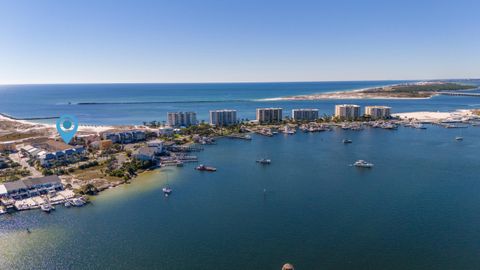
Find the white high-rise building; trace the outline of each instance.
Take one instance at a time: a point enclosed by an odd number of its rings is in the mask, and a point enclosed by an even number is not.
[[[210,111],[210,123],[211,125],[220,126],[228,126],[237,123],[237,111],[235,110],[229,110],[223,109],[225,110],[214,110]]]
[[[292,116],[293,120],[298,121],[314,121],[319,118],[319,110],[317,109],[293,109],[292,112]]]
[[[169,126],[177,127],[182,126],[189,127],[187,126],[195,125],[197,124],[196,113],[194,112],[168,112],[167,115],[167,121]]]
[[[335,116],[340,118],[343,119],[352,120],[356,119],[360,117],[360,106],[351,104],[343,104],[341,105],[336,105],[335,108]]]
[[[281,108],[257,108],[256,111],[256,118],[259,123],[276,123],[281,122],[283,118],[282,113],[283,115],[283,109]]]
[[[391,107],[383,106],[366,106],[365,109],[365,115],[369,116],[373,119],[382,119],[389,118],[391,115]]]

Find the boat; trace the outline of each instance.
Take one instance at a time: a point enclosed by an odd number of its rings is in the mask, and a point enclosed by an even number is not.
[[[343,143],[346,144],[352,143],[352,140],[346,139],[345,140],[344,138]]]
[[[263,158],[258,160],[255,162],[262,164],[271,164],[271,161],[272,160]]]
[[[50,213],[54,208],[49,204],[42,204],[40,207],[43,212]]]
[[[463,141],[463,137],[459,136],[458,136],[454,139],[458,141]]]
[[[0,208],[0,215],[5,214],[7,213],[6,209],[2,208]]]
[[[375,165],[372,163],[370,163],[366,161],[362,160],[357,160],[354,164],[354,166],[359,167],[367,168],[371,168]]]
[[[86,201],[82,198],[74,198],[71,200],[71,204],[77,207],[80,207],[86,204]]]
[[[164,187],[162,190],[164,194],[164,195],[168,197],[172,192],[174,190],[170,189],[172,188]]]
[[[68,208],[72,206],[72,203],[70,201],[66,201],[64,204],[64,206]]]
[[[194,169],[201,171],[206,171],[213,172],[217,170],[216,168],[203,165],[204,164],[202,164],[198,166]]]

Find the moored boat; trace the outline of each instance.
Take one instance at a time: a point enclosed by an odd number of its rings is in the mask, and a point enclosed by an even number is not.
[[[358,167],[367,168],[371,168],[375,165],[372,163],[370,163],[364,160],[357,160],[354,164],[354,166]]]
[[[262,164],[271,164],[271,160],[269,159],[263,158],[258,160],[255,162]]]
[[[194,169],[201,171],[206,171],[213,172],[217,170],[216,168],[203,165],[204,164],[202,164],[198,166]]]

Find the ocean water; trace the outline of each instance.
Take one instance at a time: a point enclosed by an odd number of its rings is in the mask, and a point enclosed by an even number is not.
[[[68,113],[76,115],[81,123],[86,124],[108,125],[113,124],[140,124],[144,121],[164,121],[168,111],[184,111],[191,110],[197,112],[197,119],[208,121],[208,111],[214,109],[238,109],[238,117],[244,119],[254,119],[256,107],[278,106],[285,109],[285,115],[289,115],[292,108],[319,108],[321,114],[333,114],[335,104],[347,102],[363,105],[377,105],[382,104],[392,106],[395,113],[418,110],[436,110],[446,111],[475,106],[480,106],[480,98],[439,96],[428,100],[335,100],[313,101],[266,101],[262,99],[296,95],[351,90],[400,83],[406,81],[364,81],[362,82],[309,82],[287,83],[229,83],[207,84],[136,84],[32,85],[0,86],[0,112],[19,117],[42,117],[57,116]],[[470,81],[479,85],[480,81]]]
[[[0,269],[280,269],[283,262],[292,262],[299,269],[480,269],[480,191],[479,172],[480,126],[461,129],[447,129],[429,126],[427,130],[404,128],[395,131],[368,129],[359,132],[340,130],[311,134],[281,135],[270,138],[255,135],[252,141],[223,139],[198,154],[201,162],[218,168],[217,173],[201,173],[193,169],[196,164],[189,164],[182,168],[164,168],[141,175],[131,184],[108,190],[93,198],[93,203],[82,208],[63,209],[60,205],[53,214],[31,211],[0,216]],[[334,104],[345,101],[264,102],[257,100],[273,97],[353,89],[389,84],[389,82],[348,82],[342,83],[136,85],[99,85],[1,86],[0,91],[0,111],[19,117],[53,116],[66,112],[76,114],[84,124],[139,124],[143,121],[164,120],[167,110],[196,110],[200,119],[207,119],[208,109],[231,108],[239,110],[240,117],[253,118],[256,106],[280,106],[286,109],[301,107],[319,108],[324,113],[332,113]],[[350,100],[345,102],[362,104],[384,104],[392,106],[394,111],[443,111],[480,107],[480,98],[443,97],[421,100]],[[356,159],[364,159],[375,164],[374,169],[361,169],[350,166]],[[160,190],[168,183],[175,191],[167,200]],[[261,166],[254,161],[266,156],[273,160],[270,166]],[[354,143],[347,145],[341,143],[344,138],[351,138]],[[455,136],[464,136],[464,142],[455,141]],[[77,105],[94,102],[99,104]]]
[[[272,138],[256,136],[250,141],[223,139],[199,154],[201,162],[218,167],[217,173],[204,173],[193,170],[195,163],[181,168],[165,168],[140,176],[131,184],[109,190],[94,198],[93,203],[82,208],[66,209],[59,207],[54,213],[46,214],[39,211],[22,212],[0,217],[0,269],[251,269],[280,269],[282,264],[289,261],[299,269],[480,269],[480,263],[480,195],[479,168],[480,128],[452,129],[430,127],[426,130],[402,128],[396,131],[369,129],[360,132],[339,130],[313,134],[279,135]],[[374,169],[362,169],[350,166],[356,159],[364,159],[375,163]],[[169,198],[164,198],[161,189],[167,182],[175,190]],[[272,158],[272,165],[262,166],[254,161],[265,156]],[[346,136],[354,142],[348,145],[341,143]],[[461,134],[466,139],[460,143],[453,138]],[[25,232],[30,227],[31,235]]]

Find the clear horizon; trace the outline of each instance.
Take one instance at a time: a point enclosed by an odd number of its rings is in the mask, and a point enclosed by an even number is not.
[[[467,79],[480,78],[479,61],[480,36],[474,34],[480,29],[480,19],[475,12],[480,9],[480,3],[466,0],[456,2],[427,0],[421,1],[404,1],[396,3],[370,0],[361,2],[350,0],[334,1],[255,1],[251,0],[222,2],[213,0],[201,1],[185,0],[172,2],[166,1],[96,1],[68,2],[48,0],[0,1],[0,85],[23,84],[168,83],[224,83],[417,80]]]

